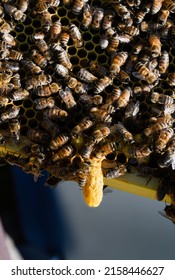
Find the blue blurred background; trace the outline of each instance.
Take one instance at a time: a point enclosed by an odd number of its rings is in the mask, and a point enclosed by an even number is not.
[[[5,229],[11,236],[24,259],[91,259],[115,259],[175,259],[175,225],[170,221],[161,216],[158,212],[163,210],[165,206],[164,203],[156,201],[115,190],[105,194],[102,204],[97,208],[89,208],[85,203],[80,189],[76,183],[72,182],[66,182],[60,183],[55,190],[43,185],[47,178],[47,172],[35,183],[33,179],[33,175],[26,174],[17,167],[1,167],[0,210],[1,216]]]

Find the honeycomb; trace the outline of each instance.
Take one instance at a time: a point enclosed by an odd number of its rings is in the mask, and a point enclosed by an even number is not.
[[[175,137],[174,133],[175,91],[175,16],[175,3],[171,0],[158,1],[134,0],[119,1],[85,0],[54,0],[27,1],[21,0],[14,1],[2,0],[0,6],[0,150],[1,164],[9,163],[20,166],[25,172],[34,174],[36,180],[43,170],[49,171],[48,185],[55,185],[61,180],[74,180],[81,186],[86,203],[93,208],[101,204],[103,193],[103,177],[112,178],[118,177],[127,172],[132,172],[145,176],[151,175],[162,179],[157,194],[157,199],[162,200],[167,193],[172,197],[171,211],[167,211],[168,215],[173,221],[175,207],[174,201]]]

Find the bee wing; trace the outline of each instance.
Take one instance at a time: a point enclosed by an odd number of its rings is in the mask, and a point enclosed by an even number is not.
[[[138,79],[140,80],[144,80],[146,79],[137,72],[133,72],[132,75]]]
[[[171,163],[172,169],[175,170],[175,154],[174,156]]]
[[[140,109],[139,106],[140,108],[140,103],[141,102],[137,101],[134,106],[133,115],[133,117],[137,115]]]

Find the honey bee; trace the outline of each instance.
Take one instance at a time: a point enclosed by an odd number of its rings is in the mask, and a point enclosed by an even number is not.
[[[174,132],[172,136],[170,139],[167,144],[165,153],[162,155],[158,163],[158,164],[161,168],[168,167],[170,164],[173,170],[175,169],[175,137]]]
[[[71,179],[75,180],[76,176],[76,168],[75,170],[74,166],[70,165],[57,168],[59,167],[55,165],[51,165],[53,166],[49,167],[49,172],[54,176],[57,178],[67,180],[73,180]]]
[[[63,49],[64,50],[57,51],[57,54],[58,62],[64,66],[68,69],[71,70],[72,68],[72,63],[70,61],[68,53]]]
[[[11,138],[13,143],[16,144],[19,142],[20,138],[20,123],[18,119],[12,119],[9,123],[9,129]]]
[[[52,120],[65,120],[66,117],[67,119],[68,113],[66,111],[59,108],[55,106],[54,107],[47,109],[44,111],[44,116]]]
[[[59,37],[59,40],[60,44],[63,48],[67,46],[70,38],[69,32],[67,31],[62,31]]]
[[[113,153],[117,150],[118,146],[116,143],[117,142],[109,142],[111,143],[107,143],[100,148],[99,150],[95,151],[95,157],[100,158],[107,156],[109,154]]]
[[[64,78],[68,77],[66,78],[68,78],[69,74],[68,76],[69,72],[68,69],[64,66],[61,64],[56,64],[55,69],[56,73]]]
[[[17,117],[19,113],[20,110],[21,109],[15,106],[11,106],[13,107],[8,108],[5,112],[1,114],[1,116],[0,120],[4,122],[4,121],[8,121],[9,120]]]
[[[158,15],[158,23],[162,24],[160,25],[165,25],[169,16],[170,13],[169,10],[161,9],[159,14]]]
[[[35,32],[35,33],[29,36],[30,41],[33,43],[37,42],[36,41],[36,40],[43,39],[44,39],[45,35],[43,32]]]
[[[68,157],[72,154],[74,149],[73,148],[71,145],[67,145],[63,147],[52,155],[52,161],[54,162],[58,161],[62,159],[64,159]]]
[[[69,26],[69,30],[71,39],[72,39],[73,43],[76,48],[79,48],[83,46],[83,39],[81,33],[78,28],[75,24],[71,23]]]
[[[47,98],[43,97],[44,98],[39,98],[34,100],[34,104],[36,109],[38,110],[42,110],[46,108],[52,108],[55,104],[55,102],[53,98],[51,97]]]
[[[153,34],[150,35],[148,40],[149,40],[151,54],[153,57],[157,57],[160,56],[161,52],[161,43],[160,39],[157,35]]]
[[[159,31],[162,27],[162,25],[156,22],[149,22],[143,21],[142,23],[141,21],[140,28],[142,32],[147,32],[149,30],[157,31],[157,30]],[[162,38],[162,35],[161,36]]]
[[[125,166],[126,165],[121,165],[119,166],[114,168],[108,169],[104,169],[103,172],[104,177],[108,178],[109,179],[116,178],[120,176],[125,174],[127,170]]]
[[[79,82],[76,78],[72,77],[69,77],[66,82],[67,82],[68,87],[71,89],[75,89],[77,85]]]
[[[52,14],[46,10],[47,11],[42,12],[40,15],[41,23],[43,32],[48,33],[52,24]]]
[[[77,76],[79,79],[88,83],[92,83],[96,81],[98,78],[91,73],[87,70],[83,68],[81,68],[77,75]]]
[[[120,71],[120,67],[125,63],[128,57],[128,53],[126,52],[118,52],[120,53],[115,53],[117,54],[113,57],[112,62],[110,68],[110,73],[112,76],[116,76]]]
[[[53,94],[53,93],[57,93],[61,88],[61,85],[57,83],[53,82],[55,83],[52,83],[48,85],[41,86],[36,88],[35,93],[36,95],[41,96],[49,96]]]
[[[18,2],[18,6],[19,10],[21,10],[24,14],[27,10],[29,5],[29,0],[19,0]]]
[[[67,86],[64,91],[63,89],[62,91],[62,89],[59,91],[59,95],[61,99],[62,99],[65,104],[67,108],[68,109],[72,108],[77,105],[76,104],[76,103],[71,91]]]
[[[78,137],[76,136],[80,134],[94,125],[94,122],[92,121],[87,117],[83,119],[72,129],[71,134],[71,135],[73,138]]]
[[[165,128],[168,128],[172,126],[173,125],[173,121],[172,116],[167,114],[168,115],[166,115],[162,117],[158,117],[155,123],[154,123],[150,126],[145,129],[144,132],[146,136],[149,136],[156,132]]]
[[[10,53],[10,52],[7,48],[3,48],[3,50],[0,46],[0,59],[3,60],[7,58],[8,58],[8,57]],[[2,41],[3,42],[5,43],[6,42]]]
[[[120,96],[122,91],[121,90],[119,87],[115,87],[112,91],[110,95],[107,97],[106,101],[108,104],[112,104],[116,103],[116,102]]]
[[[144,80],[148,82],[148,84],[153,84],[157,79],[157,75],[156,75],[151,71],[150,70],[150,69],[146,67],[146,65],[141,62],[138,62],[135,67],[137,72],[134,72],[132,73],[134,77],[138,78],[140,80]]]
[[[74,91],[79,94],[86,94],[89,87],[89,85],[84,83],[82,83],[78,81],[77,85],[75,86]]]
[[[174,72],[170,74],[168,80],[169,81],[167,81],[170,86],[175,86],[175,72]]]
[[[98,143],[107,137],[111,133],[110,129],[106,126],[102,126],[104,127],[99,127],[101,128],[95,130],[91,133],[90,140],[91,138],[90,145],[95,142],[96,144]]]
[[[101,106],[100,105],[100,110],[104,110],[105,111],[109,114],[111,114],[115,112],[115,107],[110,104],[106,103],[104,104]]]
[[[98,29],[100,28],[104,15],[104,10],[100,8],[96,8],[93,14],[92,25],[91,23],[92,28],[97,30]]]
[[[157,140],[156,141],[156,149],[158,152],[162,152],[166,147],[168,142],[172,137],[174,133],[174,130],[171,128],[166,128],[161,130]]]
[[[153,58],[155,59],[150,60],[147,65],[149,69],[153,71],[153,74],[155,71],[159,71],[160,70],[156,69],[158,65],[158,61],[157,58]]]
[[[131,18],[131,14],[128,8],[125,6],[121,4],[116,2],[113,6],[115,11],[118,15],[120,18],[125,20]]]
[[[52,138],[55,138],[56,136],[57,135],[61,132],[60,131],[57,125],[54,123],[48,118],[44,117],[42,121],[41,120],[41,125],[48,133]]]
[[[126,88],[125,87],[118,99],[116,103],[117,108],[122,108],[126,107],[129,101],[131,94],[131,88],[129,87]]]
[[[148,145],[144,145],[140,147],[135,147],[135,146],[130,149],[129,148],[129,152],[130,156],[131,156],[137,159],[144,158],[144,157],[148,157],[151,153],[152,152]]]
[[[175,4],[173,0],[164,0],[164,1],[162,0],[161,3],[163,1],[163,8],[167,9],[170,13],[174,13],[175,11]]]
[[[51,56],[48,45],[47,44],[45,40],[44,39],[40,39],[35,41],[37,42],[35,43],[40,52],[41,52],[47,61],[51,60]]]
[[[125,84],[128,84],[130,82],[130,78],[129,74],[125,71],[124,70],[120,70],[119,75],[118,73],[118,77],[120,81],[121,82]]]
[[[81,188],[84,187],[86,182],[87,176],[90,172],[90,164],[86,163],[82,163],[84,164],[81,164],[81,168],[77,171],[76,176],[76,180],[79,185]]]
[[[134,141],[132,133],[130,133],[122,123],[118,122],[118,124],[115,124],[114,127],[114,131],[117,136],[121,136],[124,142],[128,142],[132,144]]]
[[[152,3],[148,3],[144,6],[143,10],[142,8],[137,11],[136,10],[135,21],[137,24],[143,23],[142,22],[144,19],[146,15],[146,14],[150,12],[151,4]]]
[[[173,171],[175,168],[175,159],[174,146],[173,149],[171,149],[167,148],[166,150],[161,156],[158,160],[157,162],[160,168],[164,168],[171,167]]]
[[[13,72],[9,69],[10,70],[5,70],[5,73],[4,70],[1,74],[0,72],[0,93],[4,93],[6,90],[8,85],[12,78],[13,74]]]
[[[135,85],[133,89],[133,93],[137,95],[139,95],[143,93],[144,92],[151,92],[151,91],[154,86],[152,85]]]
[[[38,14],[42,14],[47,11],[49,6],[48,7],[48,3],[45,2],[47,1],[39,0],[37,4],[36,5],[36,13]]]
[[[39,153],[35,155],[35,154],[30,157],[29,161],[26,165],[24,171],[28,173],[30,173],[34,175],[34,180],[36,183],[38,179],[41,174],[41,171],[43,168],[45,158],[45,154],[40,152],[41,153]]]
[[[93,142],[89,143],[86,143],[85,146],[84,144],[81,150],[80,155],[81,155],[83,159],[89,159],[93,150],[95,143],[96,142],[91,143]]]
[[[3,33],[5,34],[2,34],[2,39],[4,42],[12,47],[15,47],[17,43],[16,44],[16,40],[11,34],[7,33]]]
[[[90,117],[91,115],[93,119],[94,117],[97,121],[101,122],[110,123],[112,120],[111,115],[106,112],[104,111],[106,110],[102,110],[95,107],[92,107],[90,110]]]
[[[94,89],[94,93],[97,94],[101,93],[105,88],[112,84],[112,80],[113,81],[111,77],[109,76],[105,76],[101,78],[100,78],[95,85]]]
[[[19,89],[12,92],[10,96],[10,99],[14,101],[17,101],[27,99],[25,98],[29,97],[29,93],[26,89],[20,88]]]
[[[134,45],[133,49],[133,53],[135,54],[139,54],[142,50],[144,46],[144,42],[140,41],[135,45]]]
[[[101,77],[106,76],[108,72],[107,68],[96,61],[91,61],[89,65],[90,67],[90,69],[92,73]]]
[[[35,49],[34,48],[31,52],[31,55],[32,59],[34,62],[35,63],[40,67],[43,68],[45,68],[47,64],[47,61],[44,56],[43,56]]]
[[[8,69],[14,73],[19,71],[19,63],[18,62],[10,61],[6,62],[8,61],[4,61],[3,60],[2,65],[0,61],[0,70],[1,68],[1,64],[3,68],[4,69]]]
[[[81,94],[79,100],[80,101],[86,104],[91,105],[97,105],[102,104],[103,100],[102,96],[98,95],[90,96],[86,94]]]
[[[105,30],[106,30],[112,27],[112,22],[115,15],[115,13],[111,10],[107,10],[104,14],[102,25],[102,29]]]
[[[151,9],[152,14],[157,14],[160,10],[162,7],[162,2],[163,4],[164,0],[153,0],[152,6]]]
[[[119,45],[119,40],[118,35],[119,34],[115,33],[111,36],[110,35],[109,42],[109,43],[107,47],[107,51],[110,53],[115,52],[117,49]]]
[[[132,25],[130,26],[126,26],[126,28],[124,30],[124,34],[125,34],[129,37],[130,41],[133,37],[138,35],[139,33],[139,29],[136,27]]]
[[[52,77],[50,75],[46,74],[41,74],[37,76],[33,76],[33,77],[28,79],[25,84],[26,89],[28,90],[37,88],[39,86],[46,85],[50,83],[51,83],[52,79]]]
[[[32,60],[28,59],[24,59],[23,58],[22,63],[25,69],[29,70],[32,74],[40,74],[42,71],[40,67],[41,66],[36,65]]]
[[[12,24],[10,24],[4,20],[3,19],[1,23],[0,21],[0,25],[1,33],[5,33],[3,34],[10,33],[12,30]]]
[[[49,31],[50,35],[50,40],[52,41],[54,41],[59,38],[57,37],[60,35],[62,28],[61,22],[60,19],[56,21],[52,24],[52,25]]]
[[[58,148],[59,148],[66,144],[69,140],[69,136],[67,134],[63,133],[61,134],[60,134],[57,136],[52,140],[51,141],[49,147],[51,150],[58,150]]]
[[[134,117],[139,113],[140,109],[140,103],[138,100],[135,104],[133,101],[134,100],[132,100],[128,102],[128,104],[125,109],[125,119],[132,117]]]
[[[93,11],[90,5],[86,3],[84,6],[83,11],[83,16],[81,24],[83,29],[87,30],[90,26],[92,22],[93,12]]]
[[[132,72],[134,68],[136,63],[137,63],[138,57],[136,54],[132,54],[134,55],[131,55],[129,60],[125,63],[124,67],[124,71],[129,74],[131,75]]]
[[[21,81],[20,76],[17,72],[11,79],[11,80],[13,87],[14,90],[21,88]]]
[[[18,10],[17,7],[14,6],[9,4],[4,4],[4,9],[7,14],[12,18],[13,18],[17,21],[23,21],[21,22],[25,21],[26,17],[26,14],[23,13],[22,10]]]
[[[170,105],[173,104],[174,100],[171,96],[163,94],[159,94],[158,92],[152,92],[151,97],[151,101],[154,103],[162,104],[166,105]]]
[[[27,134],[27,136],[31,142],[44,144],[48,143],[49,139],[49,135],[45,132],[42,131],[38,129],[33,129],[29,128]]]
[[[88,0],[75,0],[74,3],[73,7],[72,8],[72,12],[77,15],[79,15],[82,11],[87,1],[88,3]]]

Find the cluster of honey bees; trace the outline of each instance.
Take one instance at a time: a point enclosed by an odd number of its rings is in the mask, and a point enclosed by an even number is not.
[[[171,0],[111,0],[107,1],[97,0],[41,0],[37,1],[29,0],[2,0],[0,4],[0,127],[1,161],[20,166],[25,172],[34,174],[36,180],[43,170],[47,170],[51,174],[46,182],[50,185],[55,185],[62,180],[74,180],[81,186],[86,203],[93,208],[101,203],[103,195],[103,177],[110,178],[116,178],[128,172],[133,172],[145,177],[152,176],[160,178],[160,184],[156,197],[161,201],[168,193],[172,198],[172,203],[166,212],[167,216],[175,220],[174,185],[175,153],[175,136],[174,132],[175,96],[175,2]]]

